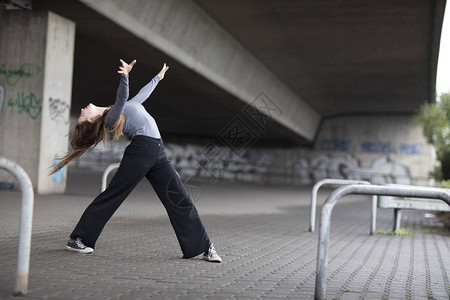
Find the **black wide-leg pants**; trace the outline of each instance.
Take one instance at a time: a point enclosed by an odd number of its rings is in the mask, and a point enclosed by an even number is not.
[[[95,199],[87,208],[70,236],[73,240],[80,237],[86,246],[94,248],[97,240],[105,225],[117,209],[136,186],[145,176],[152,186],[165,207],[183,253],[185,259],[194,257],[204,252],[208,249],[210,241],[196,208],[193,203],[178,175],[165,154],[164,147],[161,140],[145,136],[135,136],[126,148],[119,168],[105,191],[98,195]]]

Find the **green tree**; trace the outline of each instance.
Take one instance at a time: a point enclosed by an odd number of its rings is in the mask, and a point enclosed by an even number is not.
[[[441,95],[440,100],[435,103],[427,103],[422,105],[417,116],[417,120],[423,125],[423,132],[427,142],[435,146],[436,150],[436,156],[441,165],[440,167],[435,168],[433,175],[437,181],[450,180],[450,93],[445,93]]]

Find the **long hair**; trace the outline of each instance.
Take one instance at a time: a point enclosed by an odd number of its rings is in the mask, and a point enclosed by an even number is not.
[[[116,122],[111,130],[107,130],[105,124],[105,120],[110,108],[109,108],[100,116],[96,118],[93,122],[85,121],[77,124],[74,129],[71,140],[72,151],[63,156],[58,163],[55,163],[51,168],[49,175],[56,173],[70,162],[76,159],[86,152],[95,148],[101,140],[107,147],[107,138],[108,132],[111,133],[113,139],[118,140],[121,135],[123,135],[124,117],[123,113]]]

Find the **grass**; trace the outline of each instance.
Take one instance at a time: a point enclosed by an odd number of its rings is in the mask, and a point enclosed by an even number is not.
[[[414,235],[407,230],[403,228],[402,228],[401,229],[395,230],[390,230],[386,231],[378,230],[375,232],[378,234],[390,235],[405,236],[412,236]]]

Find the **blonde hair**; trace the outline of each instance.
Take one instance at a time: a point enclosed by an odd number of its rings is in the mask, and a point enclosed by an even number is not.
[[[125,119],[123,113],[115,123],[112,129],[108,130],[105,125],[105,119],[111,107],[104,111],[103,114],[96,118],[93,122],[85,121],[77,124],[73,131],[71,142],[72,151],[63,156],[58,163],[55,163],[51,168],[49,175],[56,173],[70,162],[76,159],[86,152],[95,148],[101,140],[107,147],[107,136],[109,132],[114,140],[118,140],[121,135],[123,135],[123,128]]]

